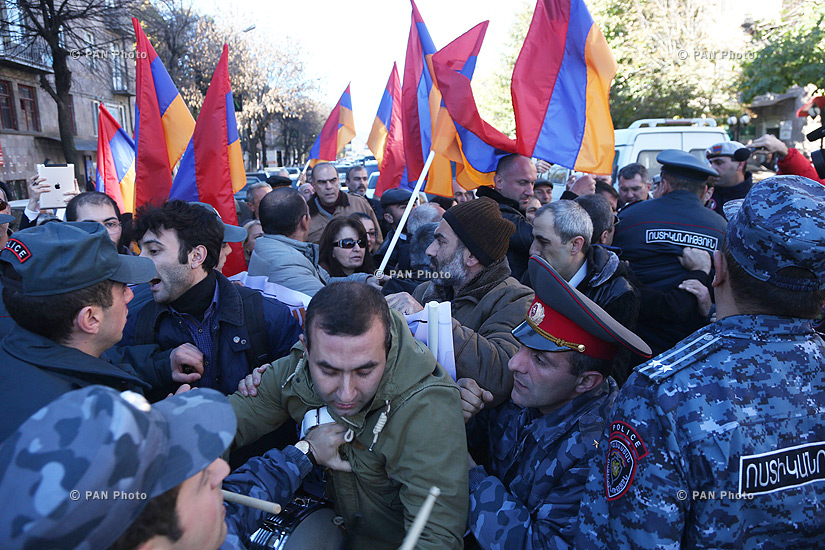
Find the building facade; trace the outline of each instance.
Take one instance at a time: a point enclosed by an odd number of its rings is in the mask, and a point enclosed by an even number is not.
[[[20,9],[14,0],[3,0],[0,30],[0,148],[2,152],[0,163],[0,179],[10,184],[12,199],[27,199],[26,180],[35,175],[37,163],[65,163],[59,132],[57,105],[40,83],[44,78],[54,86],[51,52],[44,41],[24,37],[21,30],[12,23],[20,16],[14,11]],[[78,155],[78,162],[82,163],[87,182],[79,182],[83,191],[83,183],[94,182],[97,144],[98,107],[102,102],[130,136],[134,133],[134,106],[135,84],[134,33],[127,15],[110,17],[107,25],[97,24],[74,32],[84,41],[67,47],[70,53],[68,61],[72,77],[70,99],[72,130]]]

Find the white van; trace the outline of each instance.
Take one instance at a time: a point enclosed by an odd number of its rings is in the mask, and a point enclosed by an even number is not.
[[[713,144],[730,140],[725,130],[716,126],[715,120],[706,118],[682,119],[643,119],[635,121],[627,128],[614,130],[615,140],[615,152],[612,171],[612,180],[615,187],[618,183],[618,171],[626,165],[637,162],[645,166],[652,178],[659,174],[661,167],[655,158],[664,149],[676,149],[688,152],[700,160],[705,160],[705,150]],[[558,200],[565,188],[568,177],[579,174],[556,164],[550,171],[538,176],[550,180],[553,185],[553,200]]]
[[[701,160],[705,160],[705,150],[713,144],[730,140],[725,130],[716,126],[715,120],[707,118],[695,118],[693,119],[644,119],[635,121],[626,129],[615,130],[615,154],[613,164],[613,181],[617,182],[619,169],[629,164],[637,162],[645,166],[651,178],[659,174],[661,167],[655,158],[664,149],[675,149],[687,152]]]

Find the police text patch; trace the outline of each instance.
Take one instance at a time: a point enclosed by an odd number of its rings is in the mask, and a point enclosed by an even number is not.
[[[23,263],[31,257],[31,253],[28,249],[23,243],[16,239],[10,238],[7,242],[5,248],[15,255],[20,262]]]
[[[771,493],[825,480],[825,442],[818,442],[781,449],[756,455],[742,456],[740,460],[739,477],[739,493],[756,494]]]
[[[625,494],[634,479],[639,459],[646,457],[648,452],[641,438],[634,428],[625,422],[617,421],[611,425],[611,432],[608,443],[607,458],[605,469],[605,489],[607,500],[616,500]]]
[[[665,243],[677,245],[704,249],[711,252],[717,249],[718,243],[718,239],[704,234],[672,229],[648,229],[646,232],[646,243]]]

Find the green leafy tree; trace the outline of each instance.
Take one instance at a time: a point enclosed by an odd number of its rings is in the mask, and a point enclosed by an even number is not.
[[[814,0],[797,6],[791,10],[783,13],[779,22],[757,22],[751,28],[753,40],[754,54],[751,59],[745,62],[741,78],[741,89],[744,101],[749,102],[758,95],[783,92],[793,85],[805,86],[813,83],[819,91],[825,90],[825,3],[821,0]]]
[[[678,117],[687,118],[704,116],[723,117],[740,109],[736,88],[741,62],[745,47],[745,36],[732,14],[721,18],[716,3],[711,0],[595,0],[590,7],[594,18],[603,31],[619,66],[611,91],[611,112],[615,128],[621,128],[640,118]]]
[[[586,2],[594,18],[601,29],[618,63],[618,71],[611,89],[610,102],[614,127],[621,128],[640,118],[682,117],[687,118],[706,116],[722,118],[741,110],[737,93],[738,77],[746,44],[746,36],[735,19],[735,13],[720,18],[717,3],[712,0],[594,0]],[[502,131],[512,136],[515,132],[510,89],[512,70],[532,18],[534,5],[532,1],[522,6],[511,28],[509,42],[493,77],[478,81],[477,94],[479,109],[486,120]]]

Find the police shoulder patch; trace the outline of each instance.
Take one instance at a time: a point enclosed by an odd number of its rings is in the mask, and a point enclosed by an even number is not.
[[[624,495],[632,484],[640,460],[648,455],[647,448],[636,430],[626,422],[616,421],[611,424],[611,432],[608,442],[607,458],[605,469],[605,492],[608,501],[616,500]]]
[[[640,374],[652,381],[657,382],[667,379],[683,369],[700,362],[712,353],[722,347],[721,338],[709,332],[701,332],[681,342],[666,352],[650,360],[636,369]]]

